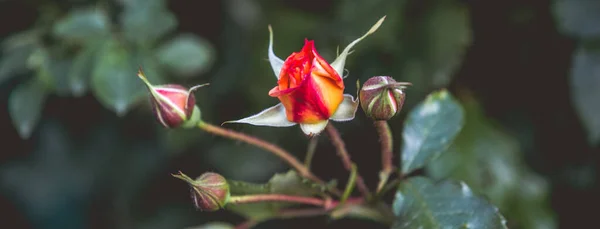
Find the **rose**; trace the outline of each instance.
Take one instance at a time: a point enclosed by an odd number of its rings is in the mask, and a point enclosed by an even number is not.
[[[238,120],[230,121],[224,123],[243,123],[261,126],[287,127],[299,124],[303,132],[308,135],[319,134],[326,126],[329,120],[340,121],[348,121],[353,119],[358,106],[358,100],[347,94],[343,94],[344,86],[342,75],[346,58],[354,45],[377,30],[385,18],[384,16],[365,34],[348,45],[331,65],[318,54],[313,40],[305,40],[305,46],[298,52],[292,53],[284,62],[273,53],[273,33],[270,25],[269,59],[274,72],[278,79],[277,84],[268,94],[279,99],[280,103],[252,116]]]

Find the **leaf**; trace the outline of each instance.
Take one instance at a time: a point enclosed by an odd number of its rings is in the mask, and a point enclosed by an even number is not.
[[[86,93],[88,89],[95,63],[98,58],[98,53],[102,47],[102,43],[92,43],[86,45],[74,58],[72,65],[68,74],[68,84],[70,88],[72,94],[76,96],[81,96]]]
[[[600,1],[580,0],[554,0],[552,8],[556,21],[561,32],[568,35],[581,38],[595,38],[600,37],[600,27],[597,25],[600,24]]]
[[[600,90],[597,89],[600,87],[600,50],[588,49],[581,45],[574,53],[570,79],[570,87],[575,108],[587,132],[589,144],[597,145],[600,139],[600,116],[598,115],[600,111],[600,103],[597,102],[600,98]]]
[[[410,111],[404,125],[403,138],[403,144],[401,154],[401,170],[403,174],[407,174],[423,166],[440,155],[452,142],[463,126],[464,118],[464,113],[461,106],[446,89],[430,94],[425,100]]]
[[[13,124],[22,138],[26,139],[30,137],[34,129],[37,125],[40,119],[44,103],[47,95],[46,90],[42,84],[37,79],[33,79],[25,83],[18,85],[11,93],[9,97],[9,113]]]
[[[165,65],[171,70],[180,75],[185,76],[189,76],[207,71],[212,66],[214,52],[210,43],[203,39],[192,34],[184,34],[176,37],[161,46],[157,51],[156,55],[158,60]]]
[[[486,229],[507,228],[506,221],[495,206],[492,205],[482,198],[475,195],[465,183],[461,182],[444,181],[439,183],[434,183],[427,178],[421,177],[415,177],[407,180],[400,184],[400,185],[393,204],[393,211],[396,216],[396,220],[391,228],[396,229],[429,228],[453,228]]]
[[[486,118],[479,104],[471,97],[464,97],[462,101],[465,112],[465,125],[448,150],[439,157],[427,165],[426,169],[432,178],[441,180],[449,177],[466,182],[475,192],[485,194],[500,209],[511,204],[510,201],[521,182],[519,154],[519,143],[514,137],[507,134],[491,121]]]
[[[17,75],[22,74],[28,71],[28,61],[30,57],[38,47],[38,39],[39,39],[37,31],[24,31],[26,32],[21,32],[7,38],[2,43],[2,55],[0,55],[0,84],[6,80]]]
[[[448,150],[439,157],[427,165],[426,170],[427,174],[435,180],[441,180],[450,178],[463,181],[468,184],[474,192],[484,195],[511,220],[510,224],[523,229],[544,229],[556,228],[554,220],[546,203],[548,188],[543,178],[529,171],[521,158],[519,143],[515,137],[508,134],[490,119],[485,116],[483,110],[477,101],[466,92],[461,98],[465,113],[465,125]]]
[[[177,24],[177,19],[172,13],[168,11],[164,4],[164,0],[154,0],[149,2],[131,1],[127,1],[125,4],[125,8],[120,17],[120,21],[126,38],[131,41],[140,44],[148,44],[157,40],[176,28]]]
[[[106,107],[114,111],[117,115],[122,116],[126,114],[130,106],[138,99],[144,95],[145,91],[143,83],[136,77],[137,67],[134,63],[131,51],[125,47],[115,39],[111,39],[106,42],[100,51],[99,58],[96,63],[92,72],[92,89],[97,99]],[[147,75],[150,78],[155,76]]]
[[[88,39],[96,39],[104,37],[110,33],[109,26],[110,28],[110,22],[108,17],[105,12],[98,8],[86,8],[84,9],[75,9],[70,11],[68,15],[55,23],[52,32],[56,36],[65,39],[83,40]]]
[[[40,49],[38,54],[39,54],[40,65],[36,68],[36,76],[41,80],[45,82],[49,90],[61,96],[66,96],[71,94],[68,81],[68,73],[70,70],[72,64],[71,60],[55,55],[52,50]]]
[[[297,175],[295,171],[291,170],[286,173],[275,174],[266,184],[256,184],[238,181],[229,180],[230,190],[232,196],[259,194],[282,194],[302,196],[312,196],[324,193],[324,192],[336,184],[333,182],[325,186],[320,185]],[[279,209],[294,205],[287,203],[276,203],[270,202],[268,203],[262,203],[242,204],[236,205],[230,204],[226,206],[227,209],[257,221],[265,220],[271,218],[276,217]]]

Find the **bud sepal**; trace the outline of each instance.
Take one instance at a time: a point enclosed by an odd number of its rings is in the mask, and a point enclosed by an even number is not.
[[[368,117],[374,120],[389,120],[401,111],[406,95],[403,89],[413,84],[406,82],[397,82],[392,78],[388,76],[376,76],[367,80],[363,85],[359,93],[359,97],[362,109]]]

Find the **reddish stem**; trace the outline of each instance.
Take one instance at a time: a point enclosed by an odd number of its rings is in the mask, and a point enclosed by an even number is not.
[[[346,170],[351,171],[353,163],[347,150],[346,149],[345,144],[340,135],[337,129],[330,123],[325,127],[330,137],[332,144],[336,147],[338,155],[342,161],[343,164]],[[361,175],[357,173],[356,182],[357,187],[358,187],[360,192],[362,193],[364,197],[369,197],[370,193]]]
[[[263,149],[267,151],[272,153],[280,158],[288,164],[298,172],[300,176],[307,178],[316,182],[320,184],[324,184],[326,183],[316,176],[305,166],[294,157],[290,153],[278,146],[255,137],[251,136],[238,132],[213,125],[205,122],[200,122],[198,125],[199,128],[205,131],[213,134],[240,141],[250,144]],[[334,188],[331,192],[337,195],[341,195],[340,191]]]

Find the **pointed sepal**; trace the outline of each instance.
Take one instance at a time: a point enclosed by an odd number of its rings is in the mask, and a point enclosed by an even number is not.
[[[273,50],[273,31],[271,25],[268,26],[269,34],[269,44],[268,53],[269,61],[276,77],[278,80],[280,77],[280,72],[283,66],[284,62],[283,60],[276,56]]]
[[[280,103],[272,107],[266,109],[257,114],[253,115],[249,117],[238,120],[228,121],[225,122],[221,125],[228,123],[242,123],[254,125],[259,126],[286,127],[296,125],[296,123],[288,121],[286,114],[285,107]]]
[[[355,40],[348,45],[336,59],[331,65],[338,73],[338,74],[343,75],[345,61],[351,50],[356,44],[365,38],[369,35],[373,33],[380,27],[384,20],[386,16],[384,16],[374,25],[361,37]]]

